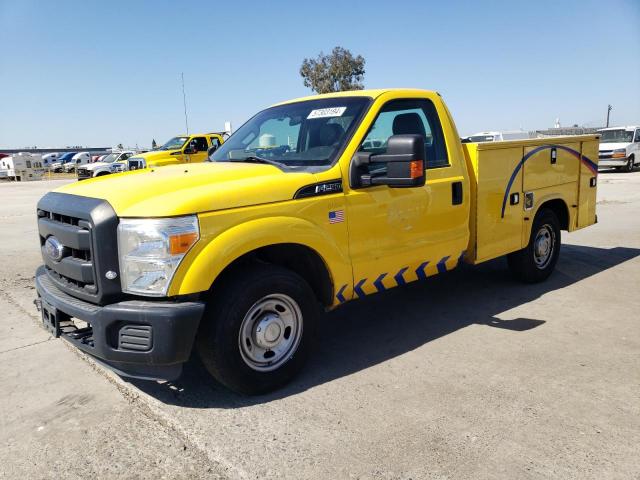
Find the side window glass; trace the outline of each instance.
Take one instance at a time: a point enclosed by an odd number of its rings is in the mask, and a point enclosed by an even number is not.
[[[208,145],[205,137],[195,137],[192,141],[194,142],[199,153],[200,152],[206,152],[208,149]]]
[[[435,107],[431,101],[424,99],[418,100],[401,100],[391,101],[382,108],[371,129],[362,143],[359,151],[377,154],[386,152],[388,139],[393,135],[406,134],[419,134],[425,138],[426,168],[444,167],[449,165],[444,137]],[[370,168],[371,173],[383,171],[387,165],[371,163]]]
[[[220,146],[220,142],[218,138],[217,137],[213,137],[212,136],[211,141],[212,146],[218,148]]]
[[[638,129],[637,131],[636,129],[635,138],[635,142],[636,142],[640,143],[640,129]]]
[[[26,168],[32,168],[32,166],[31,161],[26,161]]]

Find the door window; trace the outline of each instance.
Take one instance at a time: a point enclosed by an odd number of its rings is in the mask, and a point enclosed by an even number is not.
[[[426,168],[444,167],[449,165],[444,137],[435,107],[431,101],[424,99],[392,101],[383,106],[372,127],[361,145],[359,151],[377,154],[386,152],[388,139],[393,135],[404,134],[419,134],[425,138]],[[386,168],[386,164],[379,164],[371,163],[369,172],[383,172]]]
[[[638,129],[637,131],[636,129],[635,138],[635,142],[636,142],[640,143],[640,129]]]
[[[191,144],[192,142],[195,146],[198,152],[205,152],[208,150],[208,146],[207,141],[205,137],[196,137],[192,139]]]

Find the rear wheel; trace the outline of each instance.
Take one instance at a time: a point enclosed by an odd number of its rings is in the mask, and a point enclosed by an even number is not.
[[[275,265],[257,265],[240,269],[225,278],[209,303],[197,339],[197,351],[209,373],[222,384],[237,392],[252,395],[266,393],[288,383],[302,367],[307,355],[319,310],[315,295],[304,279],[293,272]]]
[[[508,255],[507,259],[510,269],[516,278],[527,283],[533,283],[545,280],[553,272],[560,253],[561,235],[559,222],[555,213],[551,210],[546,208],[539,211],[534,220],[528,245],[523,249]]]

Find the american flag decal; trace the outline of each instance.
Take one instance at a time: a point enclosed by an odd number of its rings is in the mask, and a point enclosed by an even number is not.
[[[340,223],[344,221],[344,210],[338,210],[334,211],[330,211],[328,215],[330,225],[331,224]]]

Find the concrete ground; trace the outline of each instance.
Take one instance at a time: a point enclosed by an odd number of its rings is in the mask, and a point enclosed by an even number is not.
[[[3,247],[0,268],[0,366],[2,413],[0,417],[0,476],[35,478],[114,477],[145,478],[438,479],[569,479],[640,478],[640,171],[631,174],[603,173],[599,176],[598,225],[563,237],[564,244],[557,270],[546,283],[531,286],[512,282],[503,259],[455,271],[346,305],[325,317],[313,357],[304,372],[288,387],[269,396],[247,398],[238,396],[207,380],[198,361],[190,361],[181,380],[172,383],[126,382],[74,352],[60,340],[52,340],[38,325],[34,308],[33,271],[40,262],[35,221],[36,199],[60,181],[0,185],[0,228]]]

